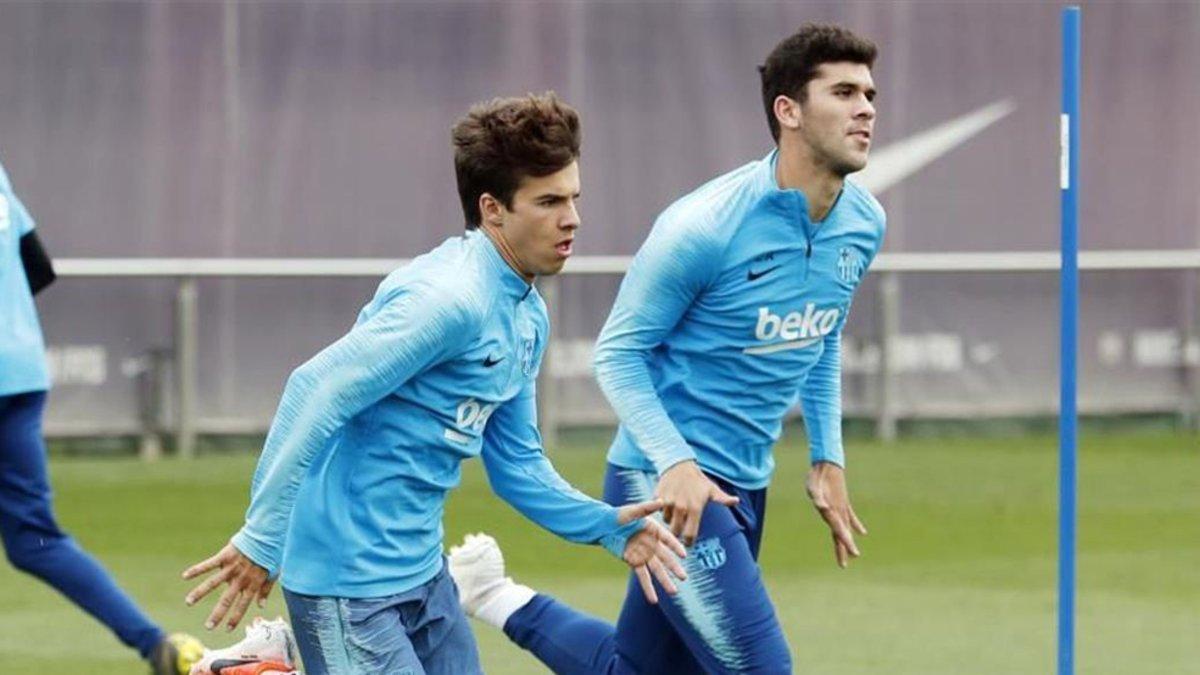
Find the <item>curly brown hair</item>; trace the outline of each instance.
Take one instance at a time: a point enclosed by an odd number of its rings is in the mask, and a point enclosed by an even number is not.
[[[499,98],[473,106],[452,128],[457,186],[468,230],[478,228],[481,222],[479,199],[486,192],[511,209],[513,197],[523,178],[550,175],[565,168],[579,157],[581,138],[579,117],[576,110],[558,98],[553,91],[513,98]]]
[[[774,113],[774,100],[782,94],[803,103],[806,99],[806,84],[815,78],[819,67],[824,63],[845,62],[863,64],[873,69],[878,47],[870,40],[859,36],[846,28],[833,24],[805,23],[797,32],[780,42],[772,51],[759,69],[762,87],[762,98],[773,138],[778,143],[781,129]]]

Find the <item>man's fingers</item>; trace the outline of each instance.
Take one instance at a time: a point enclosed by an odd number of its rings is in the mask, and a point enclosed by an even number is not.
[[[634,504],[627,505],[619,508],[617,513],[619,525],[624,525],[662,510],[663,504],[662,500],[655,499]]]
[[[835,534],[845,531],[847,527],[843,513],[837,509],[830,507],[818,507],[818,511],[821,517]]]
[[[688,577],[686,571],[679,558],[674,551],[668,548],[663,544],[660,543],[658,549],[657,556],[666,566],[675,578],[681,581],[685,581]]]
[[[673,534],[659,523],[652,521],[646,521],[645,529],[651,532],[654,536],[656,540],[664,545],[678,556],[682,558],[687,556],[686,548]]]
[[[262,584],[258,593],[257,603],[260,608],[265,606],[267,600],[275,584],[275,580],[268,580]]]
[[[193,605],[201,599],[208,595],[211,591],[225,582],[232,570],[222,570],[222,571],[209,577],[187,594],[185,601],[188,606]]]
[[[844,568],[847,564],[850,557],[858,557],[860,553],[855,543],[852,531],[848,525],[846,516],[835,510],[831,509],[822,512],[830,528],[834,542],[839,565]]]
[[[672,516],[669,522],[670,531],[675,537],[683,539],[684,531],[687,521],[687,513],[686,509],[677,506],[673,509]],[[683,541],[686,545],[686,540]]]
[[[661,514],[663,521],[669,523],[673,520],[675,511],[672,505],[668,503],[664,502],[664,505]]]
[[[841,540],[849,553],[854,557],[859,557],[860,553],[855,542],[854,535],[850,528],[846,525],[846,520],[842,519],[840,528],[836,534]]]
[[[863,535],[867,535],[867,528],[857,516],[852,507],[849,512],[851,523],[855,531]]]
[[[685,545],[690,546],[694,544],[701,524],[702,509],[691,512],[687,519],[683,532],[682,541]]]
[[[854,540],[853,534],[847,525],[845,519],[838,519],[838,525],[834,530],[834,535],[842,544],[851,556],[858,557],[860,553]]]
[[[233,631],[244,616],[251,603],[257,595],[257,590],[253,592],[245,589],[240,595],[234,605],[226,623],[226,632]]]
[[[191,579],[213,569],[220,568],[223,563],[223,551],[211,557],[186,569],[182,574],[183,579]]]
[[[739,498],[728,494],[714,484],[711,496],[712,501],[714,501],[725,506],[736,506],[739,502]]]
[[[847,567],[848,559],[846,548],[840,539],[835,535],[832,536],[834,547],[835,559],[839,567],[843,569]]]
[[[678,590],[666,568],[660,560],[656,557],[652,557],[648,565],[655,578],[668,594],[672,595],[676,594]]]
[[[218,602],[214,607],[205,623],[205,627],[210,630],[220,623],[240,593],[240,591],[231,584],[221,596]]]
[[[847,524],[847,520],[844,514],[835,509],[824,509],[819,512],[830,528],[834,538],[840,542],[847,550],[852,555],[856,557],[860,554],[854,542],[853,534]]]
[[[658,598],[651,579],[650,574],[645,566],[638,566],[634,568],[634,572],[638,579],[643,592],[647,600],[651,604],[658,604]]]

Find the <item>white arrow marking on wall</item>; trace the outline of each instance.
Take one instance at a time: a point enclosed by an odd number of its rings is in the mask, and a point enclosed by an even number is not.
[[[887,190],[960,145],[1015,110],[1016,106],[1009,98],[983,107],[977,110],[891,144],[871,153],[867,168],[853,175],[856,182],[877,195]]]

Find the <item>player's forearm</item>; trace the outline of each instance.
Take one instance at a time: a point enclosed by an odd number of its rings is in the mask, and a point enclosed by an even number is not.
[[[840,333],[825,338],[825,351],[809,373],[801,394],[801,405],[809,441],[811,462],[830,462],[841,466],[845,464],[841,427],[842,421],[840,339]]]
[[[671,420],[657,393],[643,352],[607,346],[598,348],[595,360],[595,375],[600,386],[622,425],[629,431],[660,474],[681,461],[695,460],[695,454]]]
[[[803,409],[806,427],[809,436],[810,454],[811,463],[828,462],[844,467],[845,459],[841,433],[841,423],[842,419],[840,407],[836,410],[819,409],[815,406],[804,405]]]
[[[550,532],[575,543],[600,544],[619,557],[631,532],[617,524],[616,509],[579,491],[563,479],[543,453],[536,425],[535,401],[532,396],[522,396],[501,407],[490,421],[485,435],[482,457],[489,481],[494,492],[528,518]]]
[[[630,535],[642,526],[640,522],[624,526],[618,525],[616,509],[573,488],[552,469],[548,467],[522,467],[503,472],[504,478],[492,477],[492,484],[495,492],[530,520],[563,539],[579,544],[599,544],[620,558]]]
[[[617,557],[621,557],[629,537],[643,526],[640,520],[623,526],[617,523],[616,509],[602,502],[585,497],[586,501],[577,501],[569,497],[556,504],[547,503],[535,504],[529,502],[521,503],[517,500],[509,500],[522,514],[548,531],[565,540],[581,544],[598,544]]]

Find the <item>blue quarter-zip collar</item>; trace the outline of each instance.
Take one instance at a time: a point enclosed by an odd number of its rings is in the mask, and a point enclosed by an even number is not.
[[[466,232],[466,238],[478,255],[482,256],[493,273],[493,277],[499,284],[505,296],[519,302],[525,299],[530,293],[533,286],[514,270],[502,256],[496,246],[486,234],[477,229]]]
[[[756,185],[760,190],[764,199],[772,199],[783,205],[785,209],[799,209],[803,216],[803,221],[807,230],[809,224],[814,225],[813,232],[832,218],[846,191],[845,178],[841,188],[833,203],[823,219],[818,221],[811,221],[808,216],[807,196],[800,190],[792,188],[787,189],[779,187],[776,177],[776,171],[778,160],[778,147],[767,154],[760,163],[757,176]]]

